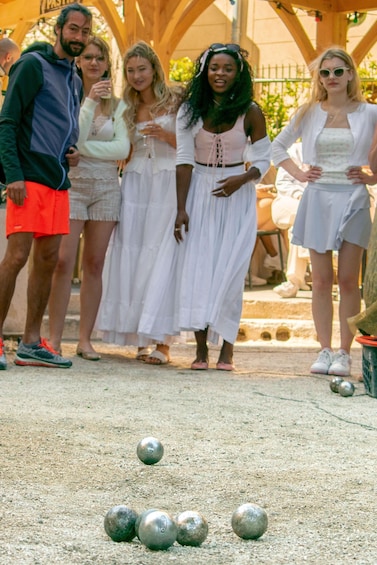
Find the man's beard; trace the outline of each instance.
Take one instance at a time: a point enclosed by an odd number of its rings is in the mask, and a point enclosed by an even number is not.
[[[72,57],[76,57],[80,55],[84,49],[85,48],[85,44],[80,42],[69,42],[64,39],[63,34],[61,34],[60,39],[60,44],[62,48],[66,54]]]

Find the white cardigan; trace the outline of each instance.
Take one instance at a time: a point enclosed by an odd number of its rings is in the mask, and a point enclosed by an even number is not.
[[[297,139],[302,138],[302,145],[303,163],[314,166],[317,165],[316,158],[316,144],[318,137],[325,125],[328,114],[321,107],[320,103],[318,103],[309,110],[296,129],[295,124],[298,115],[295,115],[285,128],[282,130],[272,143],[272,159],[275,166],[279,166],[280,163],[290,157],[287,150]],[[372,139],[377,122],[377,105],[366,103],[360,103],[356,110],[347,114],[351,132],[354,140],[354,147],[349,159],[349,166],[363,166],[368,164],[368,155]]]
[[[88,140],[88,137],[94,116],[95,110],[98,104],[94,99],[86,98],[80,110],[79,121],[79,138],[77,146],[81,154],[88,157],[104,160],[109,160],[113,161],[126,159],[130,151],[130,142],[127,128],[123,117],[123,113],[126,107],[124,102],[120,100],[114,113],[114,138],[110,141],[92,140]]]

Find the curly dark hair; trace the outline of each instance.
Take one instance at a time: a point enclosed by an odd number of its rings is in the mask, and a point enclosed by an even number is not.
[[[186,89],[183,102],[185,103],[186,111],[185,116],[187,120],[187,128],[189,128],[197,123],[200,118],[205,118],[211,109],[213,113],[213,124],[218,125],[225,122],[228,123],[235,122],[238,117],[247,112],[253,99],[254,91],[252,70],[247,60],[248,52],[238,46],[230,45],[239,49],[228,49],[225,44],[220,50],[210,47],[199,56],[195,64],[195,72]],[[213,107],[213,93],[208,81],[208,67],[213,56],[220,52],[229,55],[236,61],[238,70],[238,75],[232,88],[226,94],[220,106]]]

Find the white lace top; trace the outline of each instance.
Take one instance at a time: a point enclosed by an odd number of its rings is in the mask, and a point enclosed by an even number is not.
[[[94,116],[97,103],[92,100],[87,98],[82,105],[80,112],[80,133],[77,145],[80,152],[80,160],[78,166],[70,168],[69,177],[72,179],[76,178],[113,179],[115,174],[117,174],[117,160],[122,160],[128,156],[130,148],[130,144],[127,129],[122,115],[125,108],[123,101],[120,101],[112,116],[99,115],[96,119]]]
[[[353,150],[354,141],[350,128],[324,128],[318,137],[316,145],[317,157],[317,165],[322,168],[322,176],[317,182],[320,184],[343,184],[351,185],[352,181],[346,178],[346,172],[349,166],[349,160]]]
[[[171,145],[152,136],[143,136],[142,132],[144,128],[151,120],[147,122],[138,122],[134,136],[132,157],[126,168],[126,172],[133,171],[141,173],[145,170],[145,161],[152,158],[152,166],[154,171],[168,170],[173,171],[176,165],[176,150]],[[176,116],[172,114],[167,114],[155,118],[154,121],[164,129],[175,133],[176,120]]]

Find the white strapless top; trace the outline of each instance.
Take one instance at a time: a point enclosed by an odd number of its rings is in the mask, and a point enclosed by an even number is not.
[[[324,128],[318,137],[316,145],[316,151],[317,155],[316,164],[322,168],[322,176],[317,182],[321,184],[345,184],[349,185],[353,182],[346,177],[346,173],[349,166],[349,159],[353,149],[354,141],[350,128]]]

